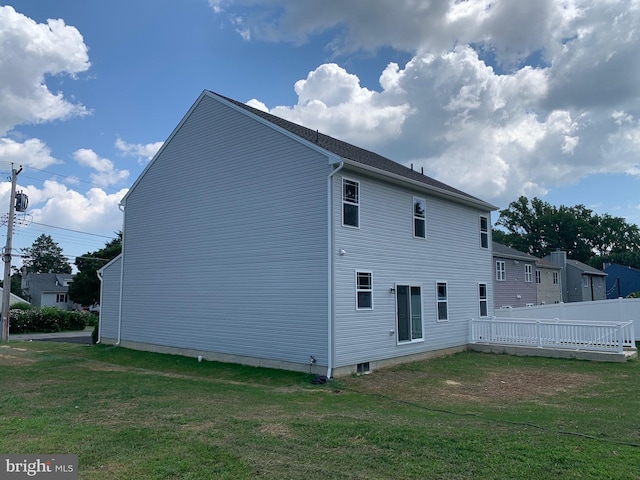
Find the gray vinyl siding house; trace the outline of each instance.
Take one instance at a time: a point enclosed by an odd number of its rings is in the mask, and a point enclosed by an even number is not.
[[[536,265],[539,258],[493,241],[494,279],[494,298],[496,308],[508,307],[513,308],[537,305]]]
[[[209,359],[335,375],[372,369],[380,365],[467,347],[470,318],[492,314],[493,306],[489,217],[494,206],[376,154],[284,120],[209,91],[204,91],[124,198],[123,254],[101,270],[102,284],[100,342],[148,350],[205,357]]]

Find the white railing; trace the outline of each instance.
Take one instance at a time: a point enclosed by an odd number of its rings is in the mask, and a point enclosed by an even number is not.
[[[633,322],[586,322],[562,320],[511,318],[494,318],[471,319],[471,342],[497,344],[580,350],[601,351],[623,353],[624,348],[635,348],[635,343]]]

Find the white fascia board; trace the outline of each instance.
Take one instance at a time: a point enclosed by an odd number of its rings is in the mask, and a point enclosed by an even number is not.
[[[436,187],[399,175],[382,170],[357,162],[347,159],[342,159],[345,164],[356,169],[364,170],[369,173],[387,180],[391,180],[394,183],[412,187],[438,197],[450,200],[470,206],[485,211],[491,211],[498,210],[498,207],[478,199],[468,197]]]

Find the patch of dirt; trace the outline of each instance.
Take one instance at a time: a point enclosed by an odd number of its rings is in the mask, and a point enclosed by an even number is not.
[[[503,403],[518,401],[540,401],[547,398],[600,383],[597,376],[583,373],[573,373],[520,368],[515,368],[496,372],[490,371],[473,379],[451,378],[437,378],[426,372],[416,371],[391,371],[380,370],[366,379],[354,378],[350,382],[357,390],[403,398],[409,400],[422,401],[426,400],[462,403],[472,402]]]
[[[28,350],[21,348],[13,347],[6,345],[2,345],[0,352],[0,365],[5,366],[13,366],[28,365],[33,364],[35,360],[28,356]]]

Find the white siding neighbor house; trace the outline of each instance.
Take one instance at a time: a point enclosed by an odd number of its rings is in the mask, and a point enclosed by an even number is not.
[[[100,341],[134,348],[196,356],[216,360],[334,375],[369,371],[383,365],[467,348],[470,318],[493,315],[493,293],[490,213],[495,206],[378,155],[208,91],[203,92],[123,199],[124,220],[123,253],[100,271],[102,282]]]

